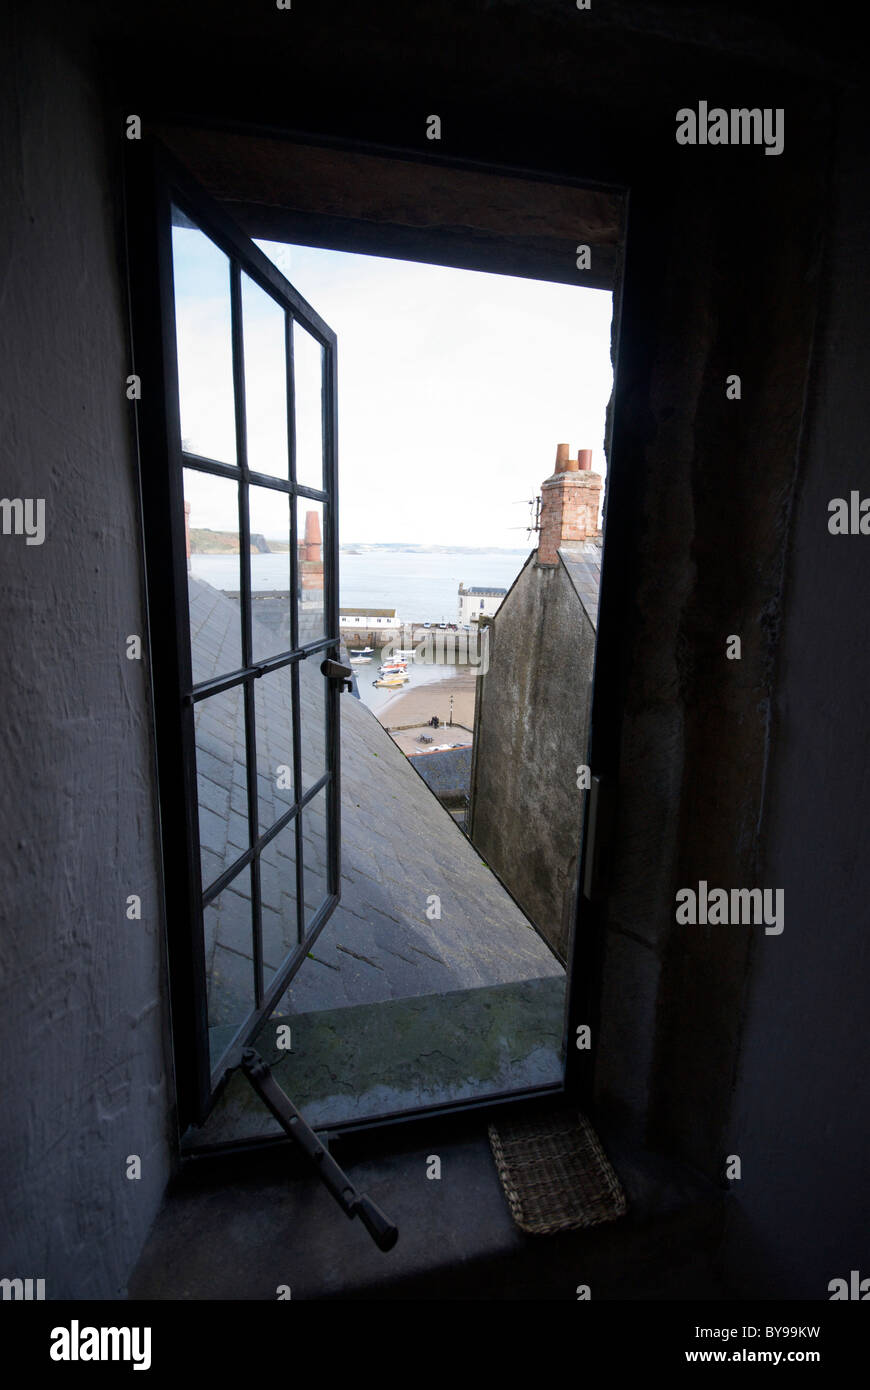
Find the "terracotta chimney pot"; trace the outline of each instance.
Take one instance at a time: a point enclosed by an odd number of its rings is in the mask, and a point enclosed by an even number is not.
[[[538,565],[553,566],[558,565],[558,551],[564,545],[578,544],[601,534],[598,528],[598,511],[603,480],[601,475],[591,471],[591,449],[579,450],[577,460],[567,457],[568,445],[558,445],[556,461],[556,472],[542,482],[537,557]]]
[[[562,443],[557,446],[556,460],[554,476],[563,473],[577,471],[578,467],[578,463],[576,459],[570,457],[570,446],[566,443]]]

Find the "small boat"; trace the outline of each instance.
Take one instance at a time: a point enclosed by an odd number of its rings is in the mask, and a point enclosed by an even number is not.
[[[350,663],[353,665],[368,664],[372,661],[372,656],[350,656]]]
[[[379,677],[373,682],[374,686],[379,687],[389,687],[387,688],[401,687],[409,678],[405,675],[392,674]]]
[[[349,654],[351,657],[356,656],[369,656],[373,655],[374,649],[368,646],[361,649],[348,649]]]
[[[403,662],[390,662],[382,665],[379,669],[379,674],[386,674],[407,673],[407,664]]]

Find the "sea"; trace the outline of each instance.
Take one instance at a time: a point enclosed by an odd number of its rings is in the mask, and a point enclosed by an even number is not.
[[[394,608],[400,622],[456,622],[458,618],[458,585],[509,588],[525,562],[529,549],[462,552],[369,551],[358,553],[340,552],[340,606],[364,608]],[[219,589],[239,591],[239,556],[194,554],[191,558],[192,574]],[[287,588],[288,558],[287,554],[251,555],[252,589],[257,590],[278,590]]]

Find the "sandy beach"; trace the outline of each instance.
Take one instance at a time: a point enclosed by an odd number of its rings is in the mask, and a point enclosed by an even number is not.
[[[376,716],[385,728],[390,729],[411,725],[425,725],[433,715],[446,723],[450,714],[450,696],[453,695],[453,722],[473,729],[477,679],[473,672],[469,671],[444,679],[401,690],[376,711]]]

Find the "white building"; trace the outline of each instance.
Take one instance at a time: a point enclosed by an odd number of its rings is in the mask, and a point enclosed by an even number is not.
[[[395,630],[399,625],[395,609],[379,609],[339,608],[339,625],[341,629],[356,629],[362,631],[373,631],[379,629]]]
[[[477,587],[466,588],[460,582],[459,591],[459,624],[470,624],[477,621],[482,616],[494,616],[507,592],[505,588]]]

